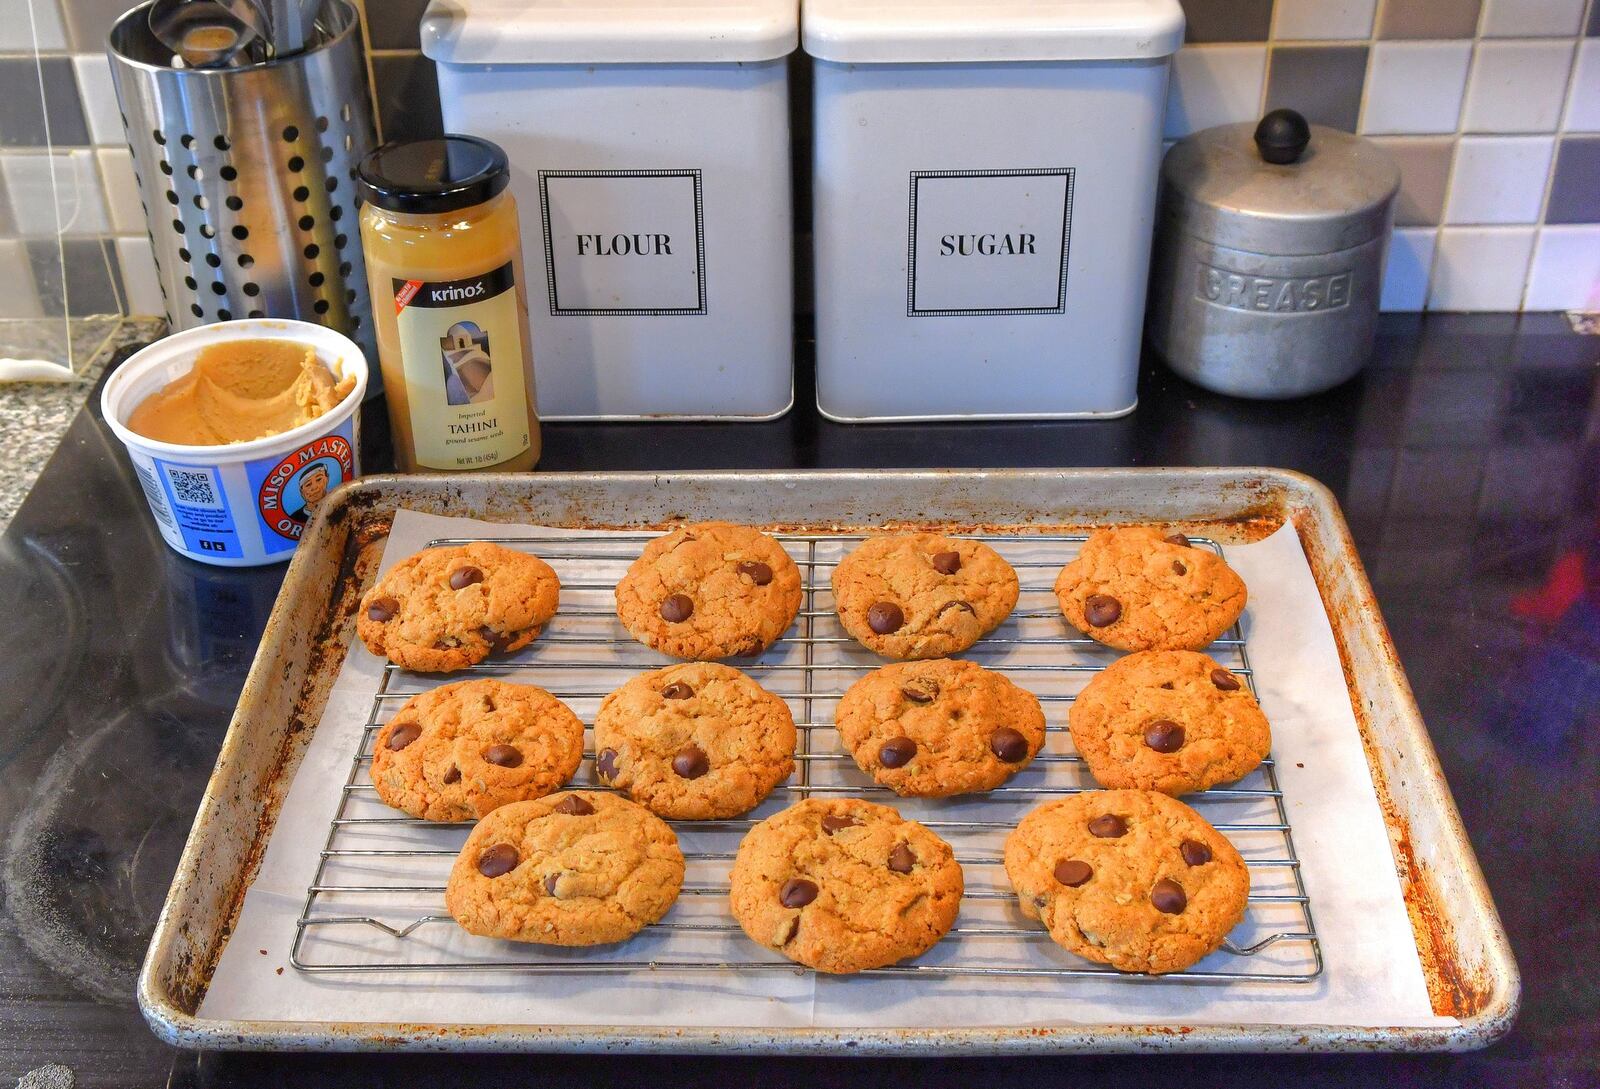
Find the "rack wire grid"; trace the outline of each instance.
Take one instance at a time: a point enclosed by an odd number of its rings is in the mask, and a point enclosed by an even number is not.
[[[1184,797],[1241,850],[1252,877],[1247,916],[1220,950],[1185,972],[1156,976],[1125,974],[1067,953],[1019,910],[1001,865],[1003,839],[1029,809],[1045,800],[1097,788],[1073,747],[1064,717],[1077,692],[1117,654],[1069,629],[1050,589],[1057,570],[1079,552],[1084,536],[959,534],[994,546],[1020,574],[1019,604],[1005,623],[962,655],[1009,676],[1040,699],[1047,717],[1047,744],[1031,765],[993,792],[936,800],[898,798],[859,772],[832,727],[833,706],[850,683],[885,663],[845,634],[835,613],[829,577],[836,563],[864,535],[776,533],[803,573],[803,606],[791,630],[762,656],[732,662],[789,703],[798,731],[795,774],[756,809],[738,819],[674,822],[687,863],[682,895],[666,918],[621,945],[574,950],[466,936],[443,909],[444,883],[471,825],[426,822],[399,815],[377,799],[368,771],[375,734],[408,697],[450,680],[385,667],[298,921],[289,963],[300,972],[723,972],[804,971],[746,938],[727,910],[727,875],[740,839],[757,821],[807,796],[851,795],[891,804],[950,841],[967,877],[960,918],[946,938],[916,960],[872,970],[870,974],[933,977],[1084,977],[1212,983],[1309,983],[1321,974],[1324,962],[1272,757],[1239,783]],[[627,635],[614,614],[614,585],[654,533],[546,531],[494,539],[500,544],[540,555],[562,576],[561,609],[538,640],[514,656],[477,665],[469,673],[539,685],[563,700],[588,724],[603,697],[638,673],[672,663]],[[1243,635],[1237,624],[1207,651],[1257,690]],[[570,786],[603,790],[593,771],[592,730],[587,730],[584,761]],[[432,540],[428,547],[469,543],[477,537]],[[1213,539],[1192,537],[1193,545],[1224,552]]]

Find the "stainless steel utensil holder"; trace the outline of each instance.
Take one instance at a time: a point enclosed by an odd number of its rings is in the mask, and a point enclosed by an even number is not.
[[[319,38],[303,52],[262,64],[215,69],[173,68],[170,52],[149,32],[147,2],[122,15],[111,32],[108,52],[169,321],[175,330],[243,317],[283,317],[319,322],[351,336],[375,362],[374,330],[360,245],[354,176],[360,159],[376,142],[357,14],[345,0],[325,0],[319,21]]]

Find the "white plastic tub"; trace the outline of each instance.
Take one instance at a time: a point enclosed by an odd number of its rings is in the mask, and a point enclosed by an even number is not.
[[[792,230],[787,61],[799,38],[795,0],[433,0],[422,22],[423,50],[437,65],[445,129],[490,138],[506,150],[522,215],[524,262],[531,278],[530,316],[539,413],[544,420],[726,417],[764,419],[783,414],[792,402]]]
[[[321,497],[359,474],[359,410],[368,382],[368,367],[359,347],[347,337],[321,325],[291,320],[261,319],[222,322],[175,333],[139,351],[114,370],[101,392],[102,417],[125,446],[164,541],[181,555],[210,564],[233,567],[256,566],[289,559]],[[229,340],[286,339],[311,346],[336,377],[355,376],[355,387],[339,404],[322,416],[275,436],[226,445],[198,446],[166,443],[131,432],[125,422],[142,400],[189,372],[202,348]]]
[[[805,0],[803,48],[815,61],[814,211],[818,400],[823,415],[842,420],[1091,417],[1123,414],[1133,408],[1169,62],[1182,39],[1183,19],[1177,0],[1009,0],[929,3],[925,0]]]

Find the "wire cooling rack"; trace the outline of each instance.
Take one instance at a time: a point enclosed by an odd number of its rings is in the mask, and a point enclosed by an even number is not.
[[[1065,952],[1018,909],[1001,865],[1003,839],[1026,812],[1046,799],[1096,788],[1067,733],[1066,711],[1079,690],[1117,656],[1068,627],[1050,590],[1057,570],[1077,553],[1085,537],[1073,535],[966,535],[995,547],[1020,573],[1018,608],[995,632],[962,655],[1006,674],[1041,699],[1047,718],[1047,744],[1030,766],[988,794],[938,800],[900,799],[862,774],[846,753],[832,725],[834,705],[850,683],[885,663],[846,635],[836,617],[829,579],[836,564],[861,535],[774,534],[800,567],[804,584],[803,609],[785,637],[758,658],[731,662],[788,702],[797,725],[796,773],[755,811],[731,820],[674,822],[687,863],[682,896],[666,918],[620,946],[570,950],[466,936],[443,909],[444,882],[471,826],[420,821],[399,814],[378,801],[368,772],[375,735],[407,698],[465,674],[442,678],[385,667],[298,921],[289,963],[300,972],[722,972],[799,971],[796,965],[746,939],[727,909],[727,877],[740,839],[757,821],[807,796],[858,796],[893,805],[950,841],[967,878],[958,924],[936,947],[914,961],[872,970],[875,975],[969,977],[1046,976],[1231,983],[1308,983],[1322,973],[1322,954],[1272,757],[1239,783],[1184,797],[1240,848],[1252,877],[1247,916],[1221,949],[1187,971],[1158,977],[1123,974]],[[564,534],[531,532],[495,541],[545,558],[561,576],[561,609],[538,640],[515,656],[474,666],[469,673],[542,686],[590,723],[601,699],[636,674],[671,661],[632,640],[614,616],[614,585],[653,533]],[[1237,624],[1207,652],[1257,689],[1243,636]],[[589,731],[584,761],[571,786],[598,790]],[[430,546],[466,544],[478,537],[430,541]],[[1193,544],[1223,553],[1217,542],[1194,536]]]

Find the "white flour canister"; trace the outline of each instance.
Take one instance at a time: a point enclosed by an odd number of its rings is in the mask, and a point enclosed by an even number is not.
[[[1169,62],[1183,38],[1183,16],[1177,0],[805,0],[802,45],[815,62],[814,214],[818,401],[822,414],[840,420],[1113,416],[1133,408]]]
[[[422,22],[423,51],[436,62],[445,129],[489,138],[506,150],[520,207],[539,415],[546,420],[663,418],[773,418],[792,404],[792,224],[787,62],[798,41],[795,0],[432,0]]]

